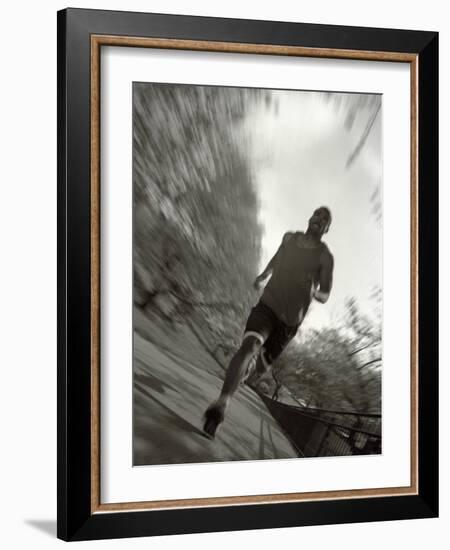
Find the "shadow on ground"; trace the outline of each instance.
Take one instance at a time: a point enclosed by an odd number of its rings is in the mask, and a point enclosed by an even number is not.
[[[31,526],[47,535],[52,536],[50,537],[56,538],[57,530],[57,525],[56,520],[52,519],[53,520],[28,519],[24,521],[26,524]]]

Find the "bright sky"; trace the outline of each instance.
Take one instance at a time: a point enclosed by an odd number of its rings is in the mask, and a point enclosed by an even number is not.
[[[338,108],[317,92],[273,91],[278,103],[278,110],[260,108],[252,114],[248,122],[254,148],[254,160],[257,188],[261,204],[260,221],[264,228],[261,269],[268,262],[277,249],[285,231],[306,230],[308,219],[315,208],[324,205],[331,209],[333,220],[330,230],[324,238],[335,258],[334,284],[330,300],[324,305],[314,302],[303,325],[304,329],[323,326],[340,317],[344,311],[344,301],[347,296],[354,296],[369,315],[373,306],[369,298],[374,286],[382,284],[382,226],[373,213],[370,198],[382,180],[381,137],[381,111],[364,146],[353,164],[347,169],[346,162],[363,132],[368,118],[368,112],[361,113],[361,120],[349,131],[344,127],[345,107]]]

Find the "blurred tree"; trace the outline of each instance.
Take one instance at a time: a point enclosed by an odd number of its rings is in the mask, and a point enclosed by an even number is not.
[[[382,99],[382,95],[377,94],[338,93],[330,92],[322,92],[322,96],[327,102],[331,103],[337,112],[341,114],[344,127],[353,136],[352,145],[347,157],[345,165],[347,169],[350,169],[364,149],[365,144],[369,139],[377,123],[381,123],[380,119],[381,115]],[[370,200],[372,211],[377,222],[381,222],[382,209],[381,194],[381,180],[374,185]],[[379,154],[381,163],[381,139],[374,144],[380,149]]]
[[[272,394],[279,392],[281,384],[287,387],[296,399],[300,400],[307,406],[328,409],[378,413],[381,409],[381,336],[380,325],[362,314],[354,299],[349,299],[347,303],[346,322],[338,328],[328,328],[321,330],[310,330],[299,339],[293,340],[274,365],[271,387]],[[266,377],[264,383],[269,383]]]
[[[180,314],[206,326],[215,345],[222,340],[233,342],[237,338],[253,298],[251,288],[258,267],[262,229],[257,221],[258,205],[248,154],[248,138],[243,129],[243,122],[249,109],[261,104],[270,109],[270,94],[262,90],[233,88],[135,83],[133,89],[134,269],[136,301],[142,305],[163,301],[170,317]]]
[[[372,131],[375,123],[381,111],[382,100],[380,94],[362,94],[348,93],[322,92],[323,96],[325,100],[332,103],[337,111],[342,113],[344,125],[349,132],[356,128],[357,130],[354,145],[346,161],[346,166],[350,167],[359,155]]]

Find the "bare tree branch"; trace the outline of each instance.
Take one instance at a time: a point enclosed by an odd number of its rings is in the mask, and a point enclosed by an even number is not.
[[[346,168],[349,168],[359,154],[369,136],[375,121],[381,109],[381,102],[380,102],[377,109],[373,115],[369,120],[362,135],[361,136],[355,148],[349,157],[346,163]]]

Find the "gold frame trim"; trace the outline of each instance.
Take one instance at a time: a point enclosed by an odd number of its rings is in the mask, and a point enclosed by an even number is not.
[[[123,511],[185,508],[291,502],[355,498],[418,495],[418,69],[418,54],[333,49],[239,43],[132,37],[108,35],[91,35],[90,98],[91,125],[90,129],[91,147],[90,175],[91,181],[91,385],[91,513],[119,512]],[[411,485],[406,487],[391,487],[387,488],[276,494],[135,502],[129,502],[102,504],[100,498],[100,203],[100,56],[101,46],[137,47],[200,51],[256,54],[400,62],[410,64],[410,80],[411,176],[410,218],[411,228],[411,393],[411,459],[410,463]]]

